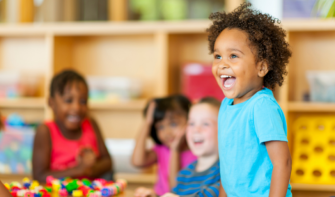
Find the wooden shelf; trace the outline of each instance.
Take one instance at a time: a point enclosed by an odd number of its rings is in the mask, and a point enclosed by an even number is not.
[[[282,21],[282,26],[287,30],[291,32],[304,31],[331,31],[335,30],[335,20],[333,19],[326,19],[318,18],[314,18],[312,19],[287,19]]]
[[[115,102],[97,101],[90,101],[89,104],[90,109],[97,110],[143,110],[147,102],[147,100],[145,99],[136,99],[138,100],[134,100]]]
[[[210,20],[187,20],[185,21],[160,21],[144,22],[140,21],[122,22],[88,22],[60,23],[32,24],[10,24],[0,25],[0,35],[9,36],[39,36],[44,35],[47,33],[51,33],[56,36],[67,36],[76,35],[80,36],[87,35],[130,35],[147,34],[151,34],[159,32],[178,33],[205,33],[206,28],[208,28],[210,24]]]
[[[150,34],[159,32],[174,33],[204,33],[211,23],[209,20],[184,20],[182,21],[138,21],[116,22],[72,22],[36,24],[4,24],[0,25],[0,35],[5,36],[43,36],[50,33],[56,36],[65,36],[104,35],[127,35]],[[287,19],[282,21],[281,25],[288,31],[330,31],[335,30],[335,19]]]
[[[335,185],[325,185],[309,184],[292,183],[291,182],[292,190],[295,191],[320,191],[324,192],[326,191],[335,192]]]
[[[1,98],[0,101],[0,107],[3,108],[18,108],[31,109],[42,108],[45,106],[46,102],[44,98],[21,98],[5,99]]]
[[[99,110],[143,110],[147,101],[146,99],[139,99],[137,100],[123,101],[117,102],[95,101],[93,101],[89,102],[90,109]],[[44,98],[16,98],[14,99],[0,99],[0,108],[19,108],[30,109],[41,108],[45,107],[46,102]]]
[[[289,111],[304,112],[334,112],[335,110],[335,103],[324,103],[306,102],[289,102],[288,105],[288,109]]]

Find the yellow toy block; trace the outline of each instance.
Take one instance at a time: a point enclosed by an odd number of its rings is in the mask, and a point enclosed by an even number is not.
[[[25,183],[29,183],[30,181],[30,179],[26,177],[24,178],[23,178],[22,182]]]

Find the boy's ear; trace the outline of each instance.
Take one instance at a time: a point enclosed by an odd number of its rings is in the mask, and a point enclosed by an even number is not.
[[[269,72],[268,65],[267,61],[265,60],[259,62],[257,67],[258,69],[258,76],[261,77],[265,77],[265,75]]]

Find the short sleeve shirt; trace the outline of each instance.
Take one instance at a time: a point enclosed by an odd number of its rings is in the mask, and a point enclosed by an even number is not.
[[[170,152],[171,152],[169,148],[163,145],[156,145],[153,149],[157,156],[158,175],[158,179],[155,185],[155,191],[158,196],[162,195],[168,192],[170,192],[171,189],[169,185],[169,170],[170,156]],[[192,153],[190,150],[189,150],[182,152],[180,155],[180,163],[182,168],[186,167],[197,159]]]
[[[244,196],[253,197],[268,197],[270,188],[273,166],[264,143],[268,141],[287,141],[287,127],[285,117],[280,107],[276,101],[271,90],[264,88],[243,103],[233,105],[233,99],[225,98],[222,102],[219,113],[218,134],[219,147],[220,169],[221,179],[222,185],[229,197],[240,197]],[[290,184],[287,190],[286,197],[292,197]]]

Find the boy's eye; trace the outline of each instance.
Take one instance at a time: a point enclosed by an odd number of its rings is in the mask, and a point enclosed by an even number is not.
[[[164,129],[164,126],[163,125],[159,125],[159,127],[158,125],[156,129],[159,130],[159,131]]]
[[[237,55],[233,54],[231,56],[232,59],[239,57]]]
[[[204,126],[209,126],[209,123],[203,123]]]
[[[80,99],[80,103],[84,105],[85,105],[87,104],[87,100],[86,99],[82,99],[81,101]]]
[[[221,59],[223,58],[219,55],[215,55],[214,58],[217,59]]]
[[[171,123],[170,124],[171,127],[176,127],[178,124],[174,122],[173,122]]]
[[[64,100],[66,104],[67,103],[72,103],[73,100],[70,98],[68,98]]]
[[[188,125],[189,126],[194,126],[194,123],[193,122],[189,122]]]

